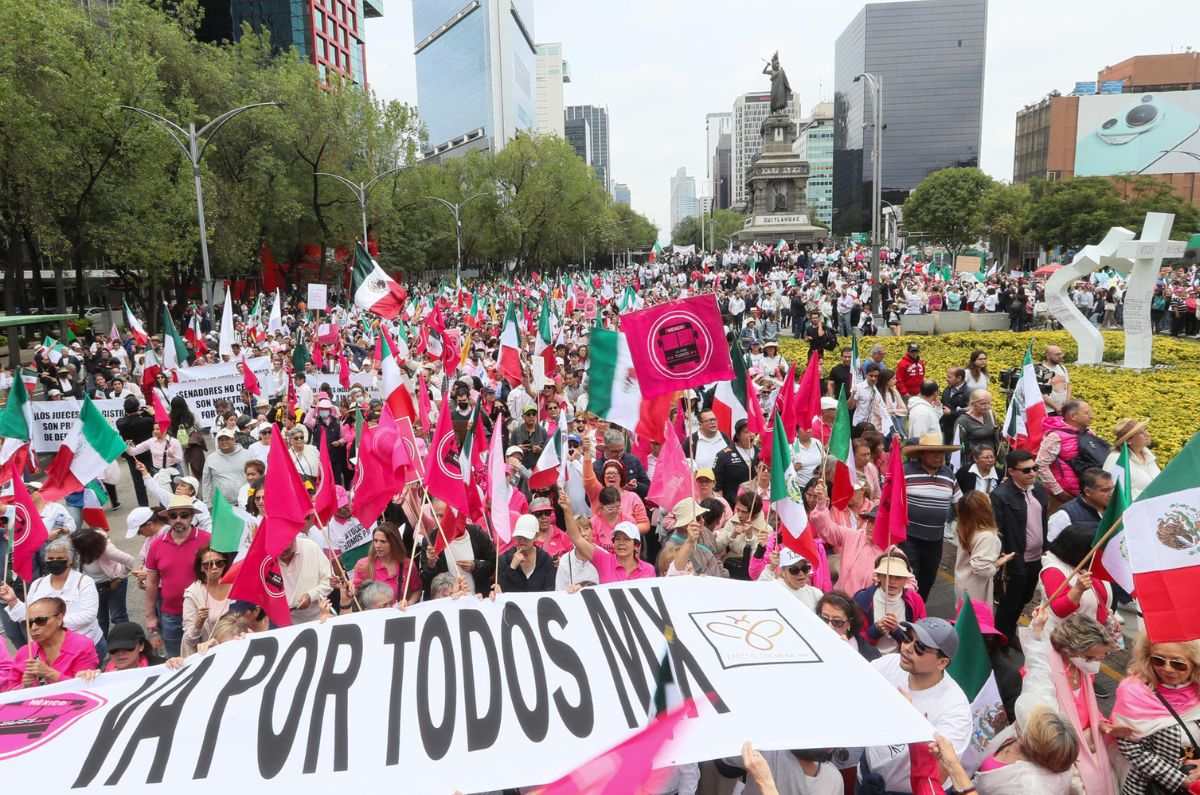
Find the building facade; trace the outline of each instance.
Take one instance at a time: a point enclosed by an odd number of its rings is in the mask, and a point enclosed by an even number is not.
[[[1200,163],[1179,144],[1186,133],[1196,129],[1200,122],[1181,122],[1189,117],[1200,120],[1200,52],[1135,56],[1098,71],[1096,81],[1077,84],[1088,89],[1065,96],[1056,91],[1016,112],[1013,182],[1025,182],[1037,178],[1052,181],[1081,176],[1116,176],[1141,173],[1168,184],[1182,198],[1200,206]],[[1109,141],[1107,131],[1115,131],[1117,135]]]
[[[564,121],[563,84],[570,82],[569,66],[562,56],[562,43],[537,44],[536,97],[536,116],[535,133],[564,137]]]
[[[706,173],[707,191],[715,200],[716,206],[728,207],[728,201],[722,206],[720,202],[722,190],[727,197],[732,186],[724,183],[728,176],[721,173],[720,166],[720,149],[722,140],[726,140],[726,147],[730,145],[733,123],[733,116],[732,112],[706,114],[705,120],[706,132]]]
[[[721,135],[716,151],[714,169],[716,175],[715,186],[716,209],[730,209],[732,205],[733,177],[732,158],[732,132]]]
[[[631,193],[628,185],[621,183],[614,183],[613,188],[613,197],[615,203],[631,206]]]
[[[564,138],[573,148],[577,156],[590,166],[594,162],[593,140],[590,120],[586,117],[578,117],[564,122]]]
[[[315,65],[321,82],[325,83],[341,78],[363,87],[367,86],[365,35],[365,20],[383,16],[383,0],[201,0],[204,16],[197,34],[200,40],[209,42],[236,41],[240,36],[244,22],[257,31],[268,31],[274,51],[286,51],[294,47],[302,59]]]
[[[833,189],[833,102],[822,102],[815,105],[811,116],[803,121],[794,148],[796,155],[809,163],[809,175],[806,191],[807,204],[813,217],[826,227],[832,227]]]
[[[752,92],[740,96],[735,100],[732,113],[732,191],[730,201],[733,207],[743,206],[747,200],[746,181],[747,169],[762,149],[761,128],[763,120],[770,114],[770,92]],[[800,110],[793,96],[785,111],[794,119]]]
[[[699,213],[699,207],[697,198],[695,178],[687,175],[686,167],[680,167],[670,181],[671,202],[670,207],[670,222],[672,232],[683,219],[689,217],[697,217]]]
[[[980,154],[988,0],[915,0],[908,2],[868,3],[837,38],[835,48],[833,231],[838,235],[871,230],[872,155],[874,96],[866,80],[854,81],[863,71],[879,77],[883,84],[883,118],[882,197],[893,204],[901,204],[916,185],[929,174],[946,167],[978,166]]]
[[[587,156],[579,155],[591,166],[606,192],[611,192],[611,171],[609,137],[609,115],[606,107],[586,105],[573,105],[565,108],[565,126],[569,128],[573,121],[586,120],[590,137],[590,148]],[[580,148],[575,148],[578,154]]]
[[[536,122],[536,51],[532,0],[466,0],[421,0],[412,4],[419,114],[428,132],[427,158],[446,156],[471,148],[487,148],[497,152],[520,131],[532,131]]]

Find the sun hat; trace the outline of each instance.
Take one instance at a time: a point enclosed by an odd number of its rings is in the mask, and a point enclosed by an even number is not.
[[[950,453],[960,449],[955,445],[949,445],[943,444],[943,438],[940,432],[936,431],[922,435],[919,439],[909,439],[903,450],[903,455],[908,456],[928,452]]]
[[[708,510],[699,504],[695,499],[689,497],[681,500],[673,507],[671,514],[674,519],[674,526],[677,528],[682,528],[708,513]]]
[[[1112,448],[1117,449],[1125,442],[1146,428],[1149,423],[1149,419],[1121,418],[1116,424],[1114,434],[1115,440]]]
[[[907,561],[898,555],[888,555],[880,560],[878,565],[874,568],[874,573],[885,576],[909,578],[913,577],[912,571]]]
[[[194,515],[196,511],[194,499],[185,495],[173,494],[168,505],[164,507],[159,511],[159,515],[165,517],[167,513],[171,511],[188,510]]]

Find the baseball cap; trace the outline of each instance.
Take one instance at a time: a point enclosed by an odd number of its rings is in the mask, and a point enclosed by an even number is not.
[[[193,491],[193,496],[199,495],[200,491],[200,485],[198,480],[192,476],[183,476],[176,479],[176,483],[182,482],[185,483],[191,487]]]
[[[220,428],[215,435],[215,439],[226,438],[236,438],[236,435],[234,431],[228,428]]]
[[[154,516],[154,511],[148,507],[137,507],[130,511],[127,517],[127,525],[126,538],[131,539],[137,535],[142,525],[151,520]]]
[[[703,467],[696,470],[694,478],[698,480],[701,479],[706,479],[715,482],[715,474],[713,469],[708,467]]]
[[[787,546],[781,546],[779,549],[779,563],[781,567],[786,568],[801,562],[808,562],[806,558]]]
[[[913,632],[917,639],[925,645],[939,650],[947,657],[952,658],[958,650],[958,639],[954,626],[944,619],[935,617],[926,617],[914,622],[903,622],[900,626]]]
[[[518,445],[511,445],[506,449],[505,454],[506,458],[514,455],[523,456],[524,452],[522,448]]]
[[[536,538],[539,527],[536,517],[530,514],[522,514],[516,521],[512,534],[514,538],[523,538],[528,540],[532,540]]]
[[[636,525],[629,521],[621,521],[614,526],[611,533],[614,536],[619,533],[636,542],[640,542],[641,538],[641,534]]]
[[[820,399],[820,406],[821,410],[836,410],[838,406],[838,402],[837,399],[826,396]]]
[[[909,343],[907,346],[907,352],[919,352],[920,348],[919,344],[915,343]]]
[[[545,511],[552,511],[553,509],[551,502],[547,497],[536,497],[529,503],[529,511],[534,514]]]
[[[107,640],[107,645],[109,652],[135,650],[140,641],[144,647],[148,646],[145,632],[141,626],[133,622],[124,622],[115,625],[110,628]]]

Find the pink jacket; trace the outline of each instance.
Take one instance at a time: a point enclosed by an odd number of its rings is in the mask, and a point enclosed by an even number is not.
[[[1080,489],[1079,479],[1068,462],[1078,456],[1078,440],[1079,430],[1068,424],[1060,416],[1050,416],[1045,419],[1043,425],[1044,435],[1054,434],[1060,442],[1060,451],[1058,457],[1050,464],[1051,473],[1063,490],[1072,496],[1078,496]]]
[[[827,508],[821,507],[809,512],[809,521],[817,536],[832,547],[841,556],[837,589],[849,595],[874,584],[874,559],[884,552],[873,543],[869,527],[858,529],[850,527],[846,511],[831,511]]]
[[[65,679],[74,678],[79,672],[99,668],[99,662],[94,644],[84,635],[64,629],[65,636],[56,659],[49,665]],[[11,659],[0,661],[0,692],[20,689],[27,662],[30,658],[30,643],[17,650]],[[44,662],[48,662],[43,649],[39,645],[35,656]]]

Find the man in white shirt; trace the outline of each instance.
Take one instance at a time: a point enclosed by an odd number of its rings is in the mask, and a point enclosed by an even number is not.
[[[700,429],[690,437],[688,447],[684,453],[693,459],[693,468],[698,469],[710,468],[714,466],[716,455],[732,443],[719,429],[716,414],[710,409],[706,409],[700,413]]]
[[[31,501],[38,510],[48,534],[52,538],[59,534],[55,529],[72,535],[77,529],[76,521],[68,509],[59,502],[47,502],[40,496],[41,482],[30,482],[26,486],[30,494]]]
[[[935,732],[947,738],[960,756],[966,751],[973,733],[971,706],[961,687],[945,672],[958,648],[958,640],[953,626],[942,618],[927,617],[916,622],[900,624],[907,637],[901,644],[899,654],[887,654],[871,663],[875,670],[901,691],[932,725]],[[911,778],[914,760],[918,770],[927,770],[939,776],[937,763],[923,743],[911,745],[873,746],[865,749],[865,758],[872,775],[882,776],[884,791],[897,793],[912,793]]]
[[[332,589],[331,579],[332,571],[329,559],[317,544],[306,536],[298,535],[280,554],[278,560],[293,624],[316,620],[320,613],[320,602],[328,596]]]

